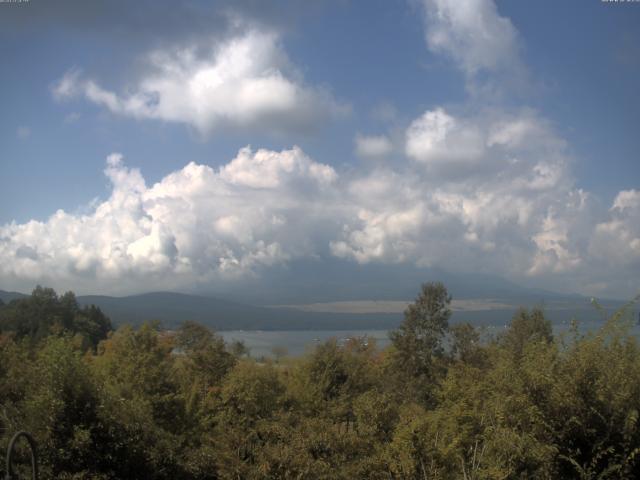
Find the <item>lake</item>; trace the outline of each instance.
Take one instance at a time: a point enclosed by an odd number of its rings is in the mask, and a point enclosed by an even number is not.
[[[388,330],[322,330],[292,331],[241,331],[224,331],[218,332],[228,344],[233,341],[243,341],[250,351],[251,356],[255,357],[268,356],[273,356],[272,349],[276,347],[284,347],[290,356],[297,356],[303,354],[314,346],[331,338],[335,338],[339,340],[366,336],[375,340],[378,346],[384,348],[389,344]]]
[[[227,343],[234,341],[242,341],[249,348],[251,356],[255,358],[265,356],[272,357],[274,347],[282,347],[287,350],[287,355],[294,356],[301,355],[310,350],[316,345],[332,338],[340,340],[356,337],[367,337],[375,340],[378,347],[383,348],[389,345],[388,330],[310,330],[302,331],[298,330],[290,331],[249,331],[238,330],[234,331],[219,331]],[[588,321],[579,323],[580,332],[584,333],[596,330],[603,325],[603,321]],[[495,335],[507,327],[503,324],[498,325],[487,325],[483,327],[485,335]],[[554,334],[558,335],[569,330],[570,322],[553,323]],[[631,332],[636,336],[640,336],[640,325],[634,325]]]

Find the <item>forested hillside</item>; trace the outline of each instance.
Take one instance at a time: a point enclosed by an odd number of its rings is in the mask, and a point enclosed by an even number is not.
[[[114,331],[100,309],[78,306],[72,293],[59,296],[49,289],[37,289],[30,298],[14,300],[0,308],[0,447],[3,452],[13,432],[27,429],[38,442],[42,479],[517,479],[521,478],[632,479],[640,469],[640,350],[637,339],[628,332],[632,320],[622,310],[609,318],[600,330],[581,335],[576,326],[565,337],[555,337],[542,309],[518,310],[505,332],[491,339],[469,324],[450,325],[450,297],[442,283],[424,284],[415,302],[406,310],[403,322],[391,334],[392,346],[380,351],[369,338],[355,338],[343,345],[329,340],[302,358],[252,359],[241,344],[226,345],[221,338],[203,326],[188,321],[175,332],[166,332],[150,322],[138,328],[123,326]]]

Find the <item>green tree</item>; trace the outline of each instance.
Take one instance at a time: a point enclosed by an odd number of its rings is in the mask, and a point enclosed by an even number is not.
[[[521,356],[526,345],[532,342],[537,342],[541,341],[549,343],[553,341],[552,325],[550,321],[545,318],[544,312],[540,307],[536,307],[529,311],[524,308],[520,308],[514,315],[507,331],[501,336],[499,340],[503,346],[512,352],[517,356]]]
[[[270,421],[282,405],[285,388],[279,379],[277,371],[269,364],[258,365],[252,361],[242,361],[236,365],[225,379],[221,389],[219,407],[215,420],[216,424],[211,442],[217,444],[218,467],[222,478],[262,478],[257,472],[261,468],[259,459],[261,451],[267,442],[265,431],[269,430]]]
[[[404,311],[404,320],[398,329],[391,332],[390,337],[394,350],[392,354],[392,367],[398,374],[398,378],[403,378],[402,383],[409,376],[418,387],[416,394],[420,396],[421,400],[428,403],[432,398],[433,383],[438,376],[439,360],[443,354],[443,348],[442,341],[448,329],[448,322],[451,315],[450,305],[451,297],[441,282],[423,284],[419,295],[413,303]]]
[[[250,357],[250,349],[246,345],[244,341],[240,340],[235,340],[230,344],[228,349],[232,355],[238,359],[245,357]]]
[[[175,367],[174,347],[170,336],[159,333],[157,324],[146,323],[137,330],[129,326],[121,327],[99,345],[97,356],[91,358],[91,367],[101,392],[100,420],[110,427],[114,439],[105,455],[118,469],[117,478],[144,478],[155,479],[185,477],[184,456],[188,445],[185,441],[185,436],[192,424],[187,415],[184,398],[181,393]]]
[[[175,345],[178,355],[177,367],[181,373],[180,376],[184,391],[188,391],[189,403],[191,407],[201,406],[196,404],[201,403],[212,389],[220,385],[223,378],[236,362],[236,358],[232,353],[228,352],[223,338],[204,326],[195,322],[188,321],[182,324],[175,338]]]
[[[487,358],[485,350],[481,345],[480,334],[476,328],[469,323],[460,323],[450,327],[450,352],[452,359],[465,363],[480,366],[486,362]]]
[[[375,365],[372,359],[374,352],[369,349],[361,349],[358,342],[349,342],[344,346],[340,346],[334,337],[319,345],[306,357],[294,376],[296,384],[294,395],[305,408],[318,414],[330,415],[335,422],[346,422],[350,425],[353,419],[352,402],[358,396],[374,386],[376,381]]]
[[[108,332],[112,330],[111,322],[98,307],[92,305],[81,308],[73,292],[67,292],[59,297],[53,289],[37,286],[29,297],[14,300],[0,310],[0,330],[6,333],[11,332],[17,339],[26,338],[36,342],[52,334],[60,334],[66,332],[78,335],[81,343],[86,347],[95,348],[100,341],[106,338]]]

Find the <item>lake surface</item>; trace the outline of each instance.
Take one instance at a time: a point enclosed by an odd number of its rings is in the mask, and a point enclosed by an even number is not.
[[[228,344],[233,341],[243,341],[250,351],[251,357],[273,356],[272,350],[278,346],[286,349],[287,355],[294,356],[302,355],[307,351],[312,349],[318,344],[332,338],[342,341],[351,338],[366,336],[371,339],[375,339],[377,346],[383,348],[389,345],[388,330],[309,330],[305,331],[224,331],[218,332]]]
[[[285,348],[288,356],[299,356],[311,350],[317,345],[333,337],[339,341],[345,341],[350,338],[365,336],[374,340],[379,348],[383,348],[389,345],[389,330],[332,330],[280,331],[248,331],[238,330],[236,331],[224,331],[218,332],[224,339],[228,343],[235,341],[242,341],[249,349],[252,357],[257,358],[264,356],[273,358],[273,348]],[[602,328],[604,321],[590,321],[579,323],[579,332],[584,333]],[[482,328],[484,335],[488,336],[497,334],[507,328],[505,324],[498,325],[487,325]],[[553,323],[554,334],[559,335],[570,330],[570,322]],[[640,326],[635,324],[630,332],[640,338]]]

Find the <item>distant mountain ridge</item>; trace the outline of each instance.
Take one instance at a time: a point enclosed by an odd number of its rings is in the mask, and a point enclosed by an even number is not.
[[[288,309],[277,309],[255,306],[209,297],[171,292],[152,292],[138,295],[119,297],[100,295],[81,295],[76,297],[80,305],[96,305],[109,317],[115,325],[128,324],[137,325],[147,321],[160,321],[165,328],[174,328],[186,321],[196,321],[217,330],[301,330],[386,329],[395,327],[401,319],[401,314],[334,314],[301,312]],[[0,299],[7,304],[11,300],[28,297],[28,295],[16,292],[0,291]]]
[[[234,285],[219,285],[214,295],[231,300],[257,305],[291,304],[363,300],[369,299],[382,300],[411,300],[415,298],[423,282],[442,281],[454,299],[506,299],[529,304],[540,301],[573,299],[578,300],[587,298],[577,294],[564,294],[537,288],[524,287],[499,276],[482,273],[455,273],[434,267],[428,268],[400,264],[392,265],[347,263],[339,260],[323,259],[322,261],[300,260],[291,262],[284,267],[270,269],[267,282],[260,276],[245,280],[241,289]],[[199,294],[209,295],[210,291],[200,291]]]
[[[83,295],[76,297],[81,305],[97,305],[116,325],[127,324],[139,325],[145,321],[160,321],[165,328],[174,328],[186,320],[201,323],[217,330],[338,330],[391,329],[397,327],[402,319],[402,313],[355,313],[310,311],[303,309],[256,306],[212,297],[170,292],[153,292],[143,294],[119,297],[100,295]],[[566,321],[575,316],[581,319],[593,319],[599,316],[585,297],[555,295],[544,305],[552,321]],[[513,308],[489,309],[485,308],[474,311],[454,311],[452,322],[467,321],[476,324],[506,324],[520,304],[528,307],[541,303],[534,294],[533,299],[514,298],[508,301]],[[0,291],[0,298],[4,303],[28,296],[18,292]],[[609,305],[614,309],[618,303]]]
[[[18,292],[0,290],[0,300],[5,303],[8,303],[13,300],[23,298],[28,296],[28,295]]]
[[[93,304],[98,306],[117,324],[127,323],[138,324],[147,320],[159,320],[164,326],[169,328],[177,326],[184,321],[195,321],[219,330],[286,330],[388,328],[392,328],[400,322],[401,316],[397,314],[373,314],[363,315],[312,313],[282,309],[275,309],[244,304],[216,298],[170,292],[152,292],[144,294],[122,297],[94,296],[78,296],[78,302],[84,305]]]

